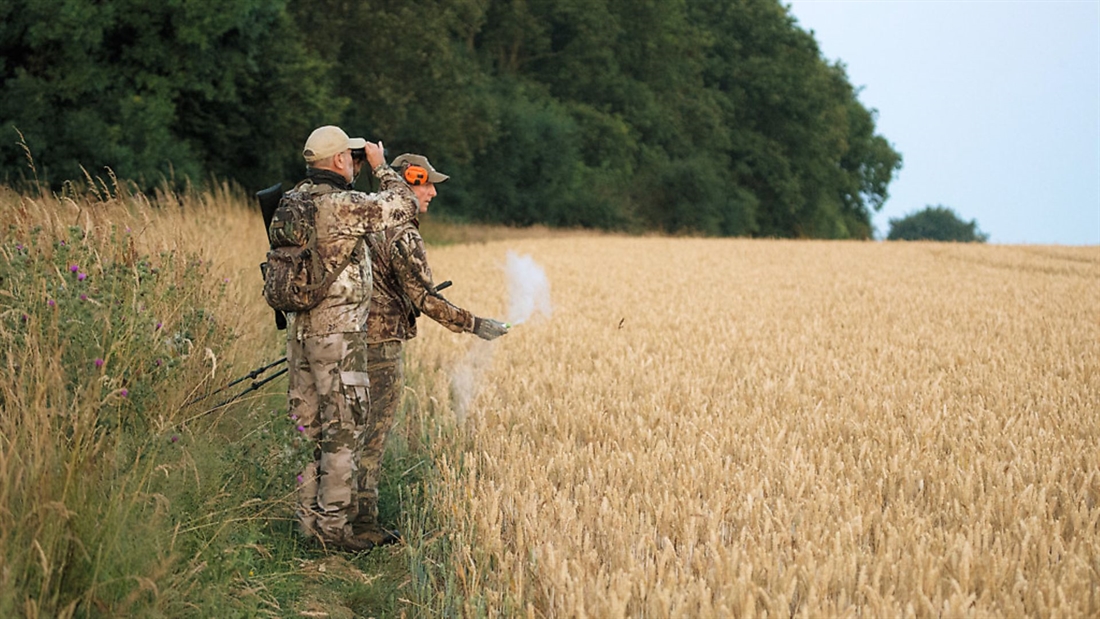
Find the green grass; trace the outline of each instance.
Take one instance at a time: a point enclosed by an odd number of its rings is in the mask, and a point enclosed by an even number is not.
[[[253,405],[231,408],[200,441],[193,437],[177,442],[181,455],[178,467],[166,475],[162,485],[173,494],[168,500],[177,513],[173,520],[183,524],[176,539],[176,551],[188,559],[186,568],[178,572],[196,571],[191,587],[202,595],[191,595],[172,611],[182,616],[284,616],[302,611],[326,611],[330,616],[381,617],[398,616],[405,605],[399,600],[417,597],[409,588],[408,548],[397,545],[358,555],[328,552],[298,535],[293,517],[292,484],[300,461],[288,447],[293,426],[280,406],[285,400],[276,381],[266,401],[276,407]],[[415,455],[391,450],[385,464],[385,483],[381,489],[384,519],[392,526],[401,524],[401,475]],[[420,483],[406,476],[404,484]]]

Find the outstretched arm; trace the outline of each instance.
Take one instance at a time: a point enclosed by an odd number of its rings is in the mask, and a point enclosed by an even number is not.
[[[395,273],[404,293],[418,310],[453,332],[473,332],[477,319],[471,312],[453,305],[435,290],[422,239],[416,230],[410,230],[395,239],[391,249],[392,253],[391,258]]]

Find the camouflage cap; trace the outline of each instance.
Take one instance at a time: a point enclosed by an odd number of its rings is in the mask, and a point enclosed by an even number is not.
[[[303,156],[306,162],[313,162],[325,159],[349,149],[358,149],[366,147],[366,140],[362,138],[351,138],[339,127],[331,125],[316,128],[310,135],[303,150]]]
[[[390,166],[398,170],[410,165],[420,166],[428,171],[428,181],[432,183],[441,183],[449,179],[449,176],[441,173],[435,170],[426,157],[420,155],[405,153],[395,158]]]

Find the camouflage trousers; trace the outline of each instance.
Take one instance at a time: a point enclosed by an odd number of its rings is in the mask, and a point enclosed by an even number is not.
[[[304,534],[337,540],[349,529],[357,510],[357,455],[363,434],[363,424],[369,409],[369,382],[367,370],[365,333],[338,333],[325,336],[303,338],[302,342],[292,336],[288,338],[287,352],[289,385],[288,402],[290,412],[296,416],[306,439],[312,441],[315,447],[312,461],[306,465],[299,478],[296,514]]]
[[[393,424],[403,390],[403,341],[390,341],[377,344],[370,344],[367,348],[368,369],[370,385],[370,410],[365,424],[363,441],[358,464],[358,525],[378,526],[378,487],[386,441]]]

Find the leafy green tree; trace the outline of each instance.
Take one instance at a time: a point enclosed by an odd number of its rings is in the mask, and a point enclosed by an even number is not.
[[[509,97],[499,120],[500,130],[494,142],[488,145],[466,178],[456,178],[452,189],[459,212],[476,219],[519,225],[542,223],[558,226],[617,227],[616,212],[597,195],[583,191],[581,186],[585,176],[580,154],[581,142],[579,126],[563,105],[540,97],[529,97],[524,89],[518,87]]]
[[[349,3],[338,0],[318,0],[314,2],[292,2],[287,6],[293,20],[305,32],[326,33],[306,39],[311,52],[333,63],[328,74],[332,91],[347,106],[333,109],[324,122],[342,125],[351,134],[384,141],[391,159],[402,152],[416,152],[428,155],[436,166],[453,176],[442,199],[432,206],[436,212],[489,221],[504,221],[495,205],[487,205],[482,191],[465,191],[478,170],[486,167],[481,158],[489,144],[496,143],[504,112],[501,88],[480,65],[474,48],[476,36],[486,19],[484,4],[476,0],[428,0],[414,4],[371,1]]]
[[[841,65],[826,64],[812,35],[798,28],[788,10],[772,0],[691,0],[696,20],[707,25],[711,44],[707,51],[706,84],[724,94],[725,126],[731,128],[730,158],[739,184],[752,192],[760,201],[759,234],[766,236],[799,236],[841,238],[870,238],[870,210],[878,210],[887,197],[886,188],[902,161],[885,140],[874,134],[874,113],[860,105]]]
[[[286,173],[309,129],[331,105],[324,84],[325,65],[308,55],[279,0],[185,0],[155,4],[133,0],[15,0],[0,5],[0,129],[7,138],[0,152],[0,171],[9,179],[26,170],[22,151],[14,147],[18,128],[38,165],[39,178],[55,184],[84,176],[81,168],[100,176],[105,168],[147,187],[167,179],[202,181],[209,175],[233,179],[252,187]]]
[[[901,218],[889,220],[890,230],[886,240],[921,240],[967,242],[986,242],[989,236],[978,229],[976,219],[966,223],[950,208],[941,205],[928,206],[923,210],[911,213]]]
[[[812,35],[798,29],[786,9],[773,0],[689,0],[682,2],[607,0],[532,2],[493,2],[475,47],[497,77],[541,84],[549,97],[565,102],[581,128],[583,191],[610,196],[619,221],[646,228],[719,234],[870,238],[870,211],[879,209],[887,197],[886,188],[902,160],[883,138],[874,134],[874,113],[860,105],[842,68],[824,63]]]

